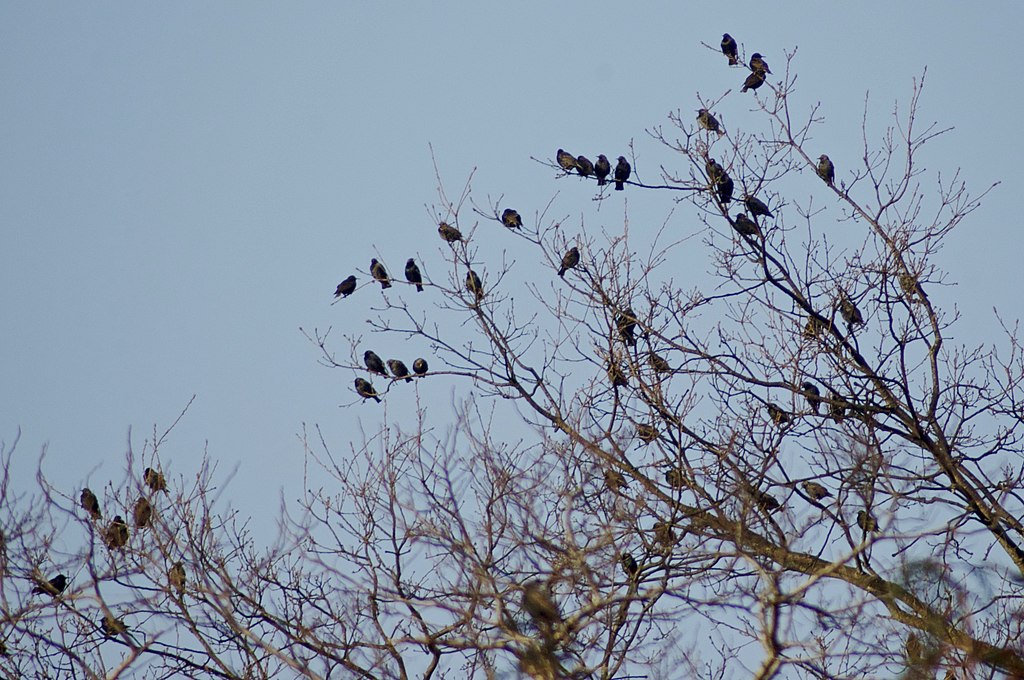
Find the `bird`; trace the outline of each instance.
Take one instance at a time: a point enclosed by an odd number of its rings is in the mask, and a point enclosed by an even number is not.
[[[619,362],[613,360],[609,363],[608,374],[609,379],[615,388],[628,385],[626,377],[618,363]]]
[[[818,164],[816,170],[818,176],[822,178],[830,187],[834,186],[835,171],[834,164],[827,155],[822,154],[819,158]]]
[[[104,540],[107,548],[111,550],[123,548],[127,544],[129,536],[128,526],[120,515],[116,515],[113,520],[107,528],[104,535]]]
[[[568,173],[577,168],[577,161],[575,157],[562,149],[560,147],[556,153],[556,159],[561,168],[567,173]]]
[[[739,64],[738,51],[738,46],[734,38],[732,38],[728,33],[724,33],[722,38],[721,45],[721,49],[723,54],[728,57],[729,63],[730,66]]]
[[[395,378],[404,378],[406,382],[412,382],[408,368],[402,361],[395,359],[389,359],[386,364]]]
[[[708,157],[705,166],[709,181],[712,186],[717,185],[726,175],[724,168],[713,158]]]
[[[867,533],[879,531],[878,523],[874,516],[865,510],[859,510],[856,517],[857,526]]]
[[[522,607],[539,628],[546,628],[549,635],[554,626],[562,622],[561,614],[546,585],[539,581],[535,580],[526,583],[523,587]]]
[[[386,377],[387,373],[381,357],[371,350],[365,350],[363,357],[364,364],[370,372],[379,374]]]
[[[597,184],[603,187],[606,183],[606,177],[610,174],[611,170],[610,162],[604,154],[600,154],[597,161],[594,166],[594,173],[597,178]]]
[[[864,319],[860,311],[844,292],[840,290],[839,303],[839,310],[843,318],[851,329],[855,325],[864,325]]]
[[[762,201],[754,196],[746,195],[744,198],[744,204],[749,212],[756,220],[758,216],[763,216],[773,218],[774,216],[770,211],[767,205]]]
[[[653,368],[656,373],[671,373],[672,369],[668,361],[654,352],[650,352],[648,356],[648,363]]]
[[[637,435],[644,444],[649,444],[657,439],[659,435],[657,428],[651,424],[639,424],[636,429]]]
[[[751,70],[756,72],[760,71],[768,74],[772,73],[766,61],[765,61],[760,53],[755,52],[751,56],[749,64]]]
[[[98,499],[94,493],[87,487],[82,490],[80,497],[80,503],[82,508],[89,512],[93,520],[97,520],[102,518],[102,515]]]
[[[371,398],[380,404],[381,400],[370,382],[361,377],[355,379],[354,383],[356,391],[363,399],[367,399]]]
[[[827,332],[829,327],[828,322],[824,321],[813,315],[809,315],[802,333],[803,337],[810,339],[819,338],[823,332]]]
[[[586,157],[581,155],[576,158],[577,164],[577,171],[580,176],[587,177],[592,174],[594,174],[595,169],[594,164]]]
[[[639,566],[635,558],[631,554],[623,552],[620,556],[620,562],[627,575],[634,578],[639,572]]]
[[[374,258],[372,258],[370,266],[370,271],[373,277],[376,281],[380,282],[382,290],[391,287],[390,279],[384,265]]]
[[[474,295],[475,301],[478,302],[484,297],[484,291],[481,280],[477,273],[474,270],[470,269],[467,274],[466,281],[466,290]]]
[[[664,477],[666,481],[672,488],[679,489],[686,487],[685,475],[682,469],[677,467],[673,467],[666,471]]]
[[[413,363],[413,370],[415,374],[420,376],[425,375],[428,371],[428,364],[426,360],[422,358],[417,358]]]
[[[616,327],[624,343],[634,347],[638,344],[635,335],[635,331],[637,324],[635,313],[629,306],[624,311],[616,316]]]
[[[422,276],[420,271],[413,258],[409,258],[406,263],[405,268],[405,276],[407,281],[415,285],[417,292],[421,292],[425,289],[422,284]]]
[[[760,230],[757,224],[751,220],[743,213],[739,213],[735,218],[733,225],[736,231],[742,235],[752,237],[760,234]]]
[[[579,248],[573,245],[564,255],[561,261],[561,265],[557,275],[564,278],[564,275],[567,270],[575,268],[579,264],[580,258]]]
[[[624,182],[629,179],[631,172],[631,167],[624,156],[619,156],[614,171],[615,189],[620,191],[624,189]]]
[[[502,213],[500,218],[503,225],[510,229],[517,228],[522,228],[522,221],[521,217],[517,211],[507,207]]]
[[[697,112],[698,114],[697,119],[701,128],[714,132],[720,135],[724,134],[724,131],[722,130],[718,120],[705,108],[700,108]]]
[[[100,626],[105,636],[112,637],[127,632],[128,628],[124,621],[116,618],[108,614],[101,619]]]
[[[168,570],[168,581],[170,586],[180,595],[184,592],[186,585],[186,573],[182,562],[178,561]]]
[[[781,509],[781,505],[775,497],[766,492],[758,490],[754,490],[754,500],[761,509],[767,512],[770,512]]]
[[[727,205],[731,202],[734,189],[734,182],[723,170],[723,174],[715,185],[715,190],[719,200],[722,205]]]
[[[816,414],[820,413],[820,408],[822,400],[819,388],[809,381],[801,382],[801,389],[807,400],[810,407],[813,411]]]
[[[347,297],[355,291],[357,278],[353,275],[350,275],[337,285],[334,296],[335,298],[342,297]]]
[[[611,491],[615,493],[620,493],[621,490],[627,487],[627,482],[623,474],[617,470],[611,469],[606,469],[603,474],[605,486]]]
[[[438,231],[443,240],[449,243],[462,240],[462,233],[456,228],[443,221],[439,223]]]
[[[162,491],[167,492],[167,486],[164,474],[148,467],[144,470],[143,479],[146,485],[153,491]]]
[[[676,535],[670,523],[658,521],[651,527],[656,540],[664,546],[669,547],[675,543],[676,539]]]
[[[817,482],[809,481],[805,481],[801,485],[808,496],[815,501],[820,501],[832,495],[827,488]]]
[[[766,407],[769,417],[774,424],[782,428],[791,422],[791,415],[775,403],[769,402]]]
[[[764,84],[766,79],[765,72],[760,70],[753,70],[746,78],[741,88],[741,92],[745,92],[749,90],[753,90],[755,91]]]
[[[841,399],[838,395],[833,392],[829,404],[829,414],[834,423],[840,423],[845,418],[846,412],[846,402]]]
[[[144,528],[150,525],[153,514],[153,509],[151,503],[144,497],[140,497],[135,504],[133,511],[133,517],[136,528]]]
[[[59,574],[46,582],[39,581],[36,587],[32,590],[32,594],[47,594],[55,597],[65,591],[69,580],[65,574]]]

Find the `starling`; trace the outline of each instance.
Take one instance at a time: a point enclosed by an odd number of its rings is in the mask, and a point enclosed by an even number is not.
[[[104,538],[107,548],[111,550],[123,548],[127,544],[129,536],[128,526],[120,515],[117,515],[106,529]]]
[[[624,156],[619,156],[614,171],[615,189],[620,191],[624,189],[624,182],[629,179],[631,172],[631,167]]]
[[[413,370],[415,374],[420,376],[425,375],[428,371],[428,365],[427,361],[421,358],[417,358],[413,363]]]
[[[594,173],[597,178],[597,183],[600,187],[606,185],[606,177],[610,174],[611,170],[610,162],[604,154],[600,154],[596,163],[594,166]]]
[[[375,259],[371,259],[370,271],[373,277],[376,281],[380,282],[382,290],[391,287],[390,279],[384,266],[384,265],[374,258]]]
[[[32,592],[34,594],[47,594],[55,597],[64,592],[68,583],[67,575],[60,574],[46,582],[39,582]]]
[[[580,254],[578,248],[574,246],[567,251],[563,256],[558,274],[560,277],[564,277],[565,272],[569,269],[573,269],[579,264],[580,258]]]
[[[558,608],[551,595],[546,585],[539,581],[530,581],[524,585],[523,590],[522,607],[538,626],[549,630],[562,621]]]
[[[556,159],[558,163],[565,172],[568,173],[577,168],[577,161],[575,157],[562,149],[558,149],[556,155]]]
[[[356,287],[356,276],[351,275],[338,284],[334,296],[335,298],[342,297],[347,297],[355,291]]]
[[[801,389],[807,400],[810,407],[813,411],[816,414],[820,413],[820,407],[822,400],[820,390],[813,383],[806,381],[801,384]]]
[[[666,483],[673,488],[678,489],[684,488],[686,486],[685,475],[682,469],[675,467],[673,467],[666,471],[664,476]]]
[[[613,361],[609,363],[608,374],[609,379],[615,388],[628,385],[628,382],[626,377],[617,361]]]
[[[765,83],[766,76],[764,71],[756,70],[747,75],[740,92],[745,92],[749,90],[755,91]]]
[[[772,512],[781,509],[781,505],[777,499],[768,493],[760,490],[753,490],[753,496],[755,501],[760,508],[766,512]]]
[[[605,486],[612,492],[617,494],[627,487],[627,482],[623,474],[617,470],[612,469],[608,469],[604,471],[603,475]]]
[[[833,393],[829,405],[829,414],[834,423],[839,423],[845,418],[846,412],[846,404],[837,394]]]
[[[671,373],[672,369],[668,361],[659,355],[651,351],[648,356],[648,360],[649,364],[656,373]]]
[[[828,156],[823,154],[819,157],[819,161],[816,170],[817,174],[831,187],[834,186],[835,170],[834,165]]]
[[[708,158],[705,167],[709,181],[712,186],[717,185],[726,175],[725,169],[712,158]]]
[[[152,468],[147,467],[144,471],[143,480],[148,487],[155,492],[158,491],[162,491],[167,492],[166,480],[163,473],[157,471]]]
[[[81,493],[80,498],[81,507],[90,513],[92,519],[95,520],[101,519],[102,516],[98,499],[94,493],[88,488],[84,488]]]
[[[595,172],[595,168],[593,164],[589,159],[582,155],[581,155],[576,158],[577,166],[577,171],[580,176],[587,177]]]
[[[917,296],[920,290],[917,278],[912,273],[900,273],[898,277],[898,281],[901,289],[911,302]]]
[[[133,518],[136,527],[141,529],[149,526],[152,520],[153,512],[152,504],[144,497],[140,497],[135,504],[133,511]]]
[[[815,501],[820,501],[832,495],[827,488],[820,484],[812,481],[806,481],[802,483],[803,489],[809,497]]]
[[[723,173],[723,174],[715,185],[715,190],[720,203],[723,205],[727,205],[731,202],[734,189],[734,182],[728,175]]]
[[[730,66],[739,64],[738,51],[738,47],[736,41],[728,33],[724,33],[722,38],[721,45],[721,49],[723,54],[728,57],[729,63]]]
[[[168,581],[170,586],[180,595],[184,592],[186,585],[186,573],[184,568],[182,562],[178,561],[168,570]]]
[[[644,444],[649,444],[657,439],[659,435],[657,428],[651,424],[641,424],[637,426],[637,435]]]
[[[439,225],[438,231],[443,240],[449,243],[462,240],[462,235],[459,230],[442,221]]]
[[[627,307],[624,311],[616,316],[616,327],[623,342],[631,346],[636,347],[637,341],[635,334],[637,323],[636,315],[631,308]]]
[[[409,258],[405,266],[405,276],[407,281],[415,285],[417,292],[421,292],[425,289],[422,284],[422,276],[420,271],[413,258]]]
[[[736,231],[742,235],[752,237],[760,234],[759,228],[755,222],[751,220],[743,213],[739,213],[736,217],[733,225]]]
[[[767,411],[770,419],[776,426],[783,427],[791,423],[791,415],[774,403],[769,402],[767,406]]]
[[[744,199],[744,204],[755,220],[759,217],[762,216],[773,218],[774,216],[770,211],[767,205],[759,199],[753,196],[747,195]]]
[[[395,359],[389,359],[386,364],[395,378],[404,378],[406,382],[412,382],[412,378],[410,376],[409,370],[402,361]]]
[[[369,371],[386,377],[387,373],[383,361],[376,353],[371,350],[366,350],[363,357],[365,366]]]
[[[365,399],[371,398],[380,404],[381,400],[370,382],[362,378],[356,378],[354,383],[357,394],[358,394]]]
[[[714,132],[720,135],[725,134],[716,118],[705,108],[698,109],[697,119],[701,128]]]
[[[810,339],[819,338],[823,333],[827,332],[829,327],[828,322],[824,321],[813,315],[810,315],[803,330],[803,337]]]
[[[864,325],[864,320],[860,311],[844,292],[840,290],[839,310],[847,325],[851,328],[855,325]]]
[[[620,562],[626,574],[631,577],[635,577],[639,572],[639,565],[633,556],[628,553],[621,553],[620,558]]]
[[[467,272],[466,283],[466,290],[475,296],[474,297],[477,303],[484,297],[484,291],[481,280],[477,273],[471,269]]]
[[[105,636],[109,637],[113,637],[127,632],[128,628],[124,621],[116,618],[108,614],[103,617],[100,623],[101,628]]]
[[[751,70],[755,72],[761,72],[765,74],[769,74],[772,73],[769,68],[767,62],[765,62],[761,54],[755,52],[751,57],[749,65]]]
[[[503,225],[511,229],[518,228],[522,228],[522,221],[521,217],[517,211],[507,207],[502,213],[500,218]]]
[[[667,522],[661,522],[659,521],[654,524],[652,528],[655,539],[666,547],[673,545],[676,541],[676,536],[671,524]]]
[[[872,514],[864,510],[859,510],[856,517],[857,524],[864,532],[869,533],[879,531],[877,520]]]

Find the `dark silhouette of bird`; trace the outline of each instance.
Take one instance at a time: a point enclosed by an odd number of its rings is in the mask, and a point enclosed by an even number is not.
[[[342,297],[347,297],[355,291],[357,278],[353,275],[350,275],[337,285],[334,296],[335,298]]]
[[[846,402],[840,398],[837,394],[833,392],[829,404],[829,414],[833,421],[838,424],[846,417]]]
[[[101,619],[100,626],[105,636],[109,637],[113,637],[127,632],[128,628],[124,621],[116,618],[108,614]]]
[[[370,271],[374,279],[380,283],[382,290],[391,287],[390,279],[384,265],[374,258],[372,258],[370,266]]]
[[[671,373],[672,369],[668,361],[654,352],[649,352],[648,359],[649,364],[656,373]]]
[[[722,38],[721,45],[721,49],[723,54],[728,57],[729,64],[730,66],[739,64],[738,51],[738,46],[736,41],[728,33],[724,33]]]
[[[127,544],[129,536],[128,526],[120,515],[117,515],[106,529],[104,536],[105,543],[108,549],[113,550],[122,548]]]
[[[768,74],[772,73],[766,61],[765,61],[760,53],[755,52],[751,56],[749,64],[751,70],[755,72],[759,71]]]
[[[135,526],[140,529],[149,526],[151,522],[153,514],[153,509],[151,503],[144,497],[140,497],[137,501],[133,509],[133,517]]]
[[[425,289],[422,284],[422,276],[420,271],[413,258],[409,258],[405,266],[405,276],[407,281],[415,285],[417,292],[421,292]]]
[[[413,363],[413,370],[415,374],[421,376],[426,374],[429,369],[428,364],[426,360],[422,358],[417,358]]]
[[[841,315],[851,329],[855,325],[864,325],[864,319],[860,311],[844,292],[840,290],[839,303],[839,310]]]
[[[743,213],[739,213],[735,218],[733,225],[737,232],[742,235],[754,237],[760,234],[760,230],[757,224],[751,220]]]
[[[449,243],[451,243],[462,240],[462,234],[458,229],[442,221],[439,225],[438,231],[443,240]]]
[[[867,533],[878,532],[879,530],[878,523],[874,516],[865,510],[859,510],[856,517],[857,526]]]
[[[810,481],[806,481],[801,484],[807,496],[816,501],[820,501],[832,495],[827,488],[816,482]]]
[[[9,658],[9,653],[6,645],[4,641],[0,641],[0,658]]]
[[[573,269],[579,264],[580,258],[580,254],[577,247],[573,245],[564,255],[561,261],[561,265],[558,274],[560,277],[564,277],[565,272],[569,269]]]
[[[594,166],[594,173],[597,178],[597,182],[598,186],[604,186],[606,183],[606,177],[611,173],[611,166],[609,161],[604,154],[600,154],[597,161]]]
[[[901,289],[909,301],[913,301],[918,295],[923,295],[917,279],[912,273],[900,273],[898,276],[898,282]]]
[[[614,170],[615,190],[624,190],[624,182],[629,179],[631,172],[631,167],[624,156],[619,156]]]
[[[546,635],[550,635],[554,627],[563,621],[558,608],[545,584],[535,580],[524,584],[523,588],[522,607],[535,623]]]
[[[740,92],[745,92],[749,90],[755,91],[765,83],[766,77],[764,71],[754,70],[746,77]]]
[[[626,574],[631,578],[636,576],[639,572],[639,566],[635,558],[631,554],[623,552],[620,556],[620,562]]]
[[[577,171],[580,176],[587,177],[592,174],[594,174],[595,168],[593,163],[589,159],[582,155],[581,155],[576,158],[577,164]]]
[[[713,158],[708,158],[705,165],[706,170],[709,181],[712,186],[716,185],[726,176],[726,172],[722,166]]]
[[[603,474],[605,486],[611,491],[617,494],[627,487],[627,482],[624,476],[620,471],[612,469],[606,469]]]
[[[356,378],[354,382],[356,392],[364,399],[372,398],[379,403],[382,402],[377,393],[374,389],[371,383],[363,378]]]
[[[575,157],[567,152],[560,148],[556,153],[556,159],[561,168],[567,173],[571,172],[577,168],[577,161]]]
[[[834,164],[827,155],[823,154],[819,157],[819,161],[816,170],[818,176],[822,178],[830,187],[834,186],[835,170]]]
[[[179,595],[183,594],[186,586],[186,572],[182,563],[178,561],[168,570],[168,583]]]
[[[617,361],[612,360],[609,364],[608,371],[608,376],[614,388],[621,387],[628,385],[628,381],[619,364]]]
[[[616,327],[624,343],[634,347],[638,344],[635,334],[637,323],[635,312],[628,306],[624,311],[616,316]]]
[[[686,485],[686,480],[684,471],[677,467],[672,467],[666,471],[664,476],[666,483],[673,488],[678,489],[684,488]]]
[[[484,296],[484,290],[481,279],[474,270],[470,269],[467,274],[465,285],[466,285],[466,290],[473,295],[477,304]]]
[[[652,527],[652,529],[655,539],[665,547],[671,547],[676,541],[676,535],[670,523],[658,521]]]
[[[776,404],[769,402],[766,407],[770,420],[777,426],[784,427],[791,423],[791,415]]]
[[[705,107],[697,110],[698,115],[697,117],[700,127],[716,133],[720,135],[724,134],[719,122]]]
[[[734,182],[723,170],[723,174],[715,186],[716,193],[719,200],[722,205],[728,205],[732,199],[734,188]]]
[[[781,503],[773,496],[766,492],[754,489],[753,492],[753,497],[758,506],[763,510],[767,512],[772,512],[781,509]]]
[[[45,582],[40,581],[32,591],[33,594],[46,594],[55,597],[64,592],[68,583],[67,575],[60,574]]]
[[[82,508],[89,512],[92,519],[97,520],[102,518],[102,515],[98,499],[94,493],[88,488],[84,488],[81,493],[80,498],[80,503]]]
[[[165,478],[162,472],[158,472],[152,468],[147,467],[144,471],[143,478],[144,482],[149,488],[155,492],[162,491],[167,492],[167,487]]]
[[[749,212],[756,219],[762,216],[772,218],[774,217],[765,203],[759,199],[753,196],[747,195],[744,199],[744,204]]]
[[[813,411],[816,414],[820,413],[820,408],[822,400],[821,393],[818,387],[809,381],[801,382],[801,390],[807,400],[810,407]]]
[[[810,314],[803,330],[803,337],[810,339],[815,339],[821,337],[822,334],[827,332],[829,327],[828,322],[820,319]]]
[[[412,382],[409,370],[405,364],[401,361],[396,359],[389,359],[386,364],[395,378],[404,378],[406,382]]]
[[[371,350],[366,350],[363,356],[364,364],[369,371],[384,376],[388,375],[381,357]]]
[[[659,433],[656,427],[651,424],[639,424],[636,429],[637,435],[644,444],[650,444],[658,438]]]
[[[521,217],[517,211],[507,207],[502,213],[500,218],[503,225],[511,229],[515,229],[522,228],[522,221]]]

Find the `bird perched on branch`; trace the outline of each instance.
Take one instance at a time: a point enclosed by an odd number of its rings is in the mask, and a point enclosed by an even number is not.
[[[422,358],[417,358],[413,363],[413,370],[417,376],[421,376],[426,374],[429,369],[428,364],[426,360]]]
[[[415,285],[417,292],[421,292],[425,289],[422,284],[422,276],[420,271],[413,258],[409,258],[405,266],[405,276],[407,281]]]
[[[127,632],[128,628],[122,619],[118,619],[108,614],[101,619],[100,626],[105,636],[110,637],[114,637],[120,634]]]
[[[371,350],[366,350],[363,356],[364,364],[369,371],[383,376],[387,376],[384,364],[380,356]]]
[[[384,265],[375,258],[371,259],[370,271],[374,279],[380,283],[382,290],[391,287],[390,279]]]
[[[135,526],[140,529],[149,526],[152,520],[153,510],[151,503],[144,497],[140,497],[137,501],[133,509],[133,518]]]
[[[382,402],[377,393],[374,389],[371,383],[363,378],[356,378],[354,382],[356,392],[364,399],[372,398],[379,403]]]
[[[157,471],[148,467],[144,470],[143,479],[146,485],[155,492],[162,491],[167,492],[167,487],[165,478],[162,472]]]
[[[571,172],[577,168],[577,161],[575,157],[567,152],[560,148],[556,153],[556,159],[560,167],[567,173]]]
[[[638,438],[645,444],[650,444],[658,438],[659,433],[656,427],[651,424],[646,423],[644,424],[639,424],[636,430]]]
[[[735,218],[733,225],[736,231],[742,235],[754,237],[760,234],[760,230],[757,224],[751,220],[743,213],[739,213]]]
[[[721,50],[724,55],[727,56],[730,66],[737,65],[739,64],[738,51],[738,46],[736,41],[728,33],[724,33],[722,38],[721,45]]]
[[[507,208],[501,213],[501,221],[504,226],[511,229],[517,229],[522,227],[522,220],[519,214],[515,209]]]
[[[545,636],[550,637],[555,626],[562,622],[562,618],[549,590],[546,585],[539,581],[529,581],[523,587],[522,608],[531,618]]]
[[[723,205],[728,205],[732,199],[734,188],[734,181],[724,172],[719,180],[715,185],[715,191],[720,203]]]
[[[764,71],[754,70],[746,77],[740,92],[745,92],[749,90],[753,90],[755,91],[765,83],[766,76]]]
[[[182,562],[178,561],[168,570],[168,580],[169,584],[177,593],[179,595],[183,594],[186,586],[186,573]]]
[[[816,415],[819,413],[822,399],[820,390],[813,383],[806,381],[801,384],[801,390],[805,397],[810,407]]]
[[[823,154],[819,157],[819,161],[816,170],[817,174],[831,187],[834,187],[835,169],[834,164],[827,155]]]
[[[772,73],[767,63],[763,58],[761,54],[755,52],[751,57],[749,64],[751,70],[755,72],[759,71],[768,74]]]
[[[629,306],[624,311],[616,316],[616,327],[624,343],[634,347],[638,344],[635,335],[635,331],[637,324],[635,313]]]
[[[577,247],[573,245],[564,255],[561,261],[561,265],[557,275],[564,278],[565,272],[569,269],[576,268],[580,260],[580,254]]]
[[[756,219],[761,216],[772,218],[774,217],[765,203],[759,199],[753,196],[747,195],[744,199],[744,204],[752,216]]]
[[[855,325],[864,325],[864,318],[860,311],[842,289],[839,296],[839,310],[841,315],[851,329]]]
[[[879,530],[878,524],[876,518],[870,513],[865,510],[860,510],[857,514],[857,526],[867,533],[878,532]]]
[[[350,275],[337,285],[334,296],[335,298],[342,297],[347,297],[355,291],[357,278],[353,275]]]
[[[618,362],[613,359],[609,364],[607,373],[610,381],[615,388],[628,385],[627,379]]]
[[[612,469],[606,469],[603,474],[605,486],[612,492],[617,494],[627,487],[627,481],[624,476],[620,471]]]
[[[713,158],[709,158],[706,160],[705,167],[708,178],[711,185],[716,185],[726,176],[726,172],[722,166]]]
[[[610,162],[604,154],[600,154],[597,161],[594,166],[594,173],[597,178],[597,182],[598,186],[604,186],[606,183],[606,177],[610,174],[611,170]]]
[[[438,232],[445,242],[451,243],[462,240],[462,233],[456,228],[443,221],[439,223]]]
[[[777,426],[781,428],[791,424],[792,418],[790,414],[776,404],[769,402],[766,407],[770,420]]]
[[[619,156],[614,170],[615,190],[624,190],[624,184],[629,178],[631,174],[631,166],[625,158],[624,156]]]
[[[648,363],[656,373],[671,373],[672,369],[668,361],[654,352],[650,352],[648,356]]]
[[[582,155],[579,155],[576,160],[578,174],[583,177],[587,177],[592,174],[594,174],[595,168],[593,163],[586,157]]]
[[[804,481],[802,486],[806,494],[812,499],[816,501],[820,501],[832,495],[827,488],[820,484],[812,481]]]
[[[386,364],[395,378],[404,378],[406,382],[412,382],[409,371],[405,364],[401,361],[396,359],[389,359]]]
[[[718,133],[720,136],[724,134],[719,122],[706,108],[702,108],[697,111],[698,114],[697,119],[701,128]]]
[[[88,512],[93,520],[97,520],[102,518],[102,515],[98,499],[94,493],[88,488],[84,488],[81,493],[80,498],[81,507]]]
[[[124,520],[120,515],[116,515],[112,522],[107,528],[104,535],[105,545],[111,550],[123,548],[127,544],[129,537],[129,532],[128,527]]]
[[[467,274],[465,285],[466,285],[466,290],[474,296],[476,302],[480,302],[484,296],[484,291],[481,279],[474,270],[470,269]]]
[[[626,574],[631,578],[636,576],[639,572],[639,566],[635,558],[631,554],[623,552],[620,556],[620,562]]]
[[[33,594],[46,594],[55,597],[64,592],[68,583],[67,575],[60,574],[46,582],[39,581],[37,585],[32,591]]]

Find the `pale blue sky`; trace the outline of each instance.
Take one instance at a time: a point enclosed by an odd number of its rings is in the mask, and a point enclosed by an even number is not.
[[[679,162],[644,134],[671,110],[694,111],[697,92],[714,98],[743,77],[698,43],[716,44],[725,30],[781,73],[785,52],[797,46],[798,108],[820,101],[827,123],[815,138],[841,171],[859,156],[865,91],[871,91],[872,122],[880,127],[896,100],[906,103],[913,79],[929,68],[921,119],[957,128],[926,154],[927,168],[961,172],[976,191],[1003,180],[939,258],[961,285],[949,292],[966,318],[955,337],[981,340],[994,330],[993,304],[1008,318],[1021,317],[1019,249],[1020,64],[1015,32],[1024,22],[1020,3],[826,3],[726,3],[720,11],[691,3],[560,2],[484,3],[102,3],[5,3],[0,6],[0,235],[0,357],[0,439],[9,443],[22,428],[18,476],[27,483],[43,444],[49,444],[48,471],[73,494],[87,474],[94,488],[119,479],[128,426],[141,438],[156,423],[168,425],[195,392],[198,400],[164,449],[164,467],[193,475],[206,442],[223,471],[242,464],[227,496],[247,511],[282,488],[293,499],[302,485],[302,451],[296,436],[304,423],[321,423],[336,450],[378,424],[380,408],[353,403],[351,373],[323,369],[298,329],[316,327],[359,332],[381,292],[371,287],[332,307],[333,287],[379,252],[396,275],[409,255],[424,260],[427,275],[443,276],[435,224],[424,206],[437,201],[428,142],[450,189],[459,189],[474,166],[479,198],[502,194],[529,219],[559,191],[554,212],[619,230],[623,211],[615,205],[597,214],[579,183],[560,182],[529,157],[551,158],[560,145],[576,153],[618,155],[635,139],[641,176],[653,181],[657,164]],[[670,195],[629,191],[632,229],[661,226],[673,206]],[[442,378],[419,387],[444,423],[452,382]],[[379,354],[411,359],[426,352],[421,344],[373,340]],[[734,95],[718,112],[728,126],[746,121],[746,105]],[[389,396],[388,409],[398,417],[414,408],[412,388]],[[691,229],[697,222],[692,209],[682,205],[673,218]]]

